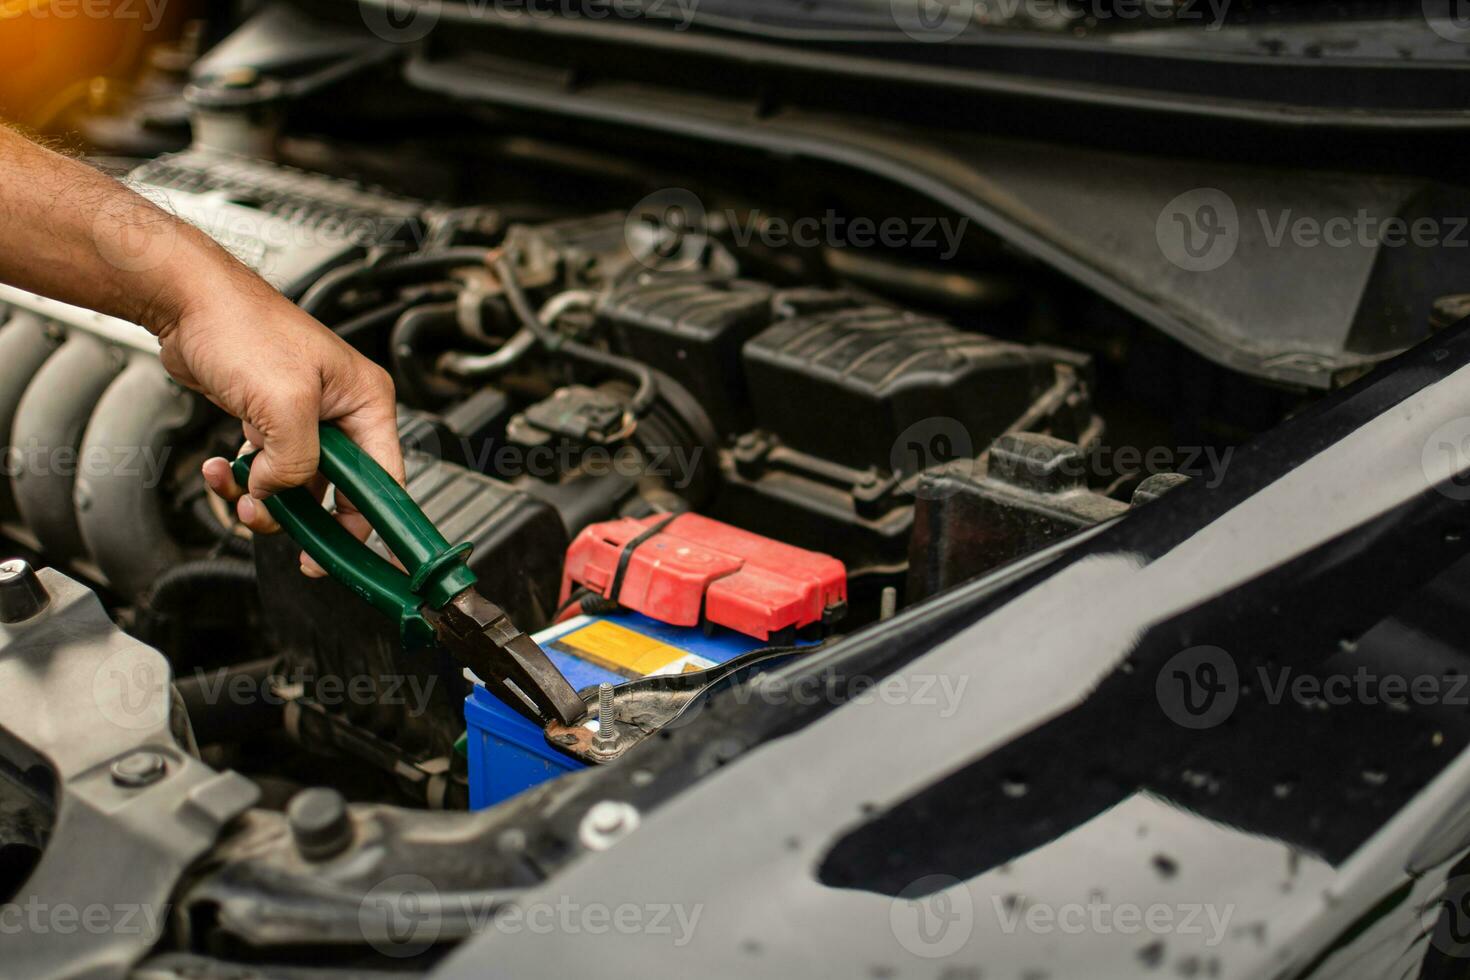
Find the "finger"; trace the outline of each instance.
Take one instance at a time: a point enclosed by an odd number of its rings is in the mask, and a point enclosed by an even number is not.
[[[340,524],[358,540],[365,541],[373,530],[366,517],[354,509],[345,509],[343,505],[343,499],[339,494],[339,501],[335,516]]]
[[[299,564],[301,573],[312,578],[324,578],[328,574],[316,560],[303,550],[299,555]]]
[[[254,532],[264,534],[276,533],[281,528],[261,501],[252,499],[242,488],[242,494],[236,501],[236,517]],[[247,423],[242,423],[242,429],[245,439],[238,453],[237,458],[256,452],[264,437],[259,430]],[[252,476],[258,458],[252,461]]]
[[[241,495],[236,504],[236,514],[240,521],[257,534],[272,534],[280,531],[280,526],[270,514],[264,501],[257,499],[249,494]]]
[[[227,502],[235,502],[245,491],[235,479],[233,469],[229,461],[221,457],[211,457],[202,464],[201,471],[208,488]],[[236,453],[237,459],[255,451],[255,445],[247,438]]]
[[[243,495],[244,491],[235,480],[230,462],[222,457],[213,457],[204,461],[201,470],[206,486],[214,493],[226,501],[233,503]]]

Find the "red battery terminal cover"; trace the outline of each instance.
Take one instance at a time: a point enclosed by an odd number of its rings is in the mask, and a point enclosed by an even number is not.
[[[589,525],[568,548],[561,592],[563,605],[578,585],[656,620],[677,626],[697,626],[706,621],[763,640],[788,627],[801,628],[841,611],[848,597],[845,566],[833,557],[789,545],[698,515],[685,514],[623,519]]]

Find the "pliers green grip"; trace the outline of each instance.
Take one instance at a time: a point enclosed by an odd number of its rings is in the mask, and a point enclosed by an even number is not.
[[[569,724],[586,712],[585,704],[535,642],[512,624],[502,609],[473,589],[477,578],[466,562],[470,544],[451,546],[403,488],[366,453],[337,428],[324,424],[320,429],[320,471],[361,512],[407,571],[400,570],[343,528],[304,487],[288,489],[265,499],[267,510],[283,528],[329,574],[372,605],[396,620],[404,647],[412,649],[440,642],[514,707],[538,720],[554,717]],[[237,483],[246,488],[255,452],[236,459],[231,467]]]
[[[344,529],[304,488],[293,488],[266,498],[266,509],[323,569],[379,610],[397,620],[406,646],[421,646],[433,640],[433,632],[420,614],[422,604],[438,608],[478,580],[464,560],[471,547],[468,543],[452,547],[401,486],[366,453],[336,427],[324,424],[320,429],[320,470],[327,479],[353,502],[408,572],[401,571]],[[232,465],[237,484],[245,488],[256,452],[236,459]]]

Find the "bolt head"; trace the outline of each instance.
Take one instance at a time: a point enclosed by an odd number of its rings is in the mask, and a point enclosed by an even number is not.
[[[136,751],[113,763],[110,771],[113,782],[117,785],[126,788],[139,788],[155,783],[167,773],[167,762],[160,753],[148,751]]]
[[[584,846],[592,850],[605,850],[636,829],[640,821],[639,811],[631,804],[622,801],[604,800],[593,805],[584,816],[579,829],[579,839]]]
[[[28,619],[40,612],[49,604],[50,597],[33,568],[24,559],[12,558],[0,563],[0,622],[15,623]]]
[[[339,854],[353,839],[353,826],[345,798],[337,790],[321,787],[305,789],[292,797],[287,808],[287,821],[298,850],[307,860],[322,860]]]

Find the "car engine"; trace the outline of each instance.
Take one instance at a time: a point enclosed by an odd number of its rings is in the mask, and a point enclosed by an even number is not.
[[[1111,518],[1182,479],[1168,472],[1106,488],[1088,486],[1076,462],[1104,429],[1090,402],[1091,358],[1076,350],[996,339],[853,287],[775,284],[746,274],[734,253],[657,198],[639,210],[497,226],[489,205],[455,210],[258,159],[198,149],[152,159],[128,173],[128,180],[216,238],[355,345],[391,368],[402,399],[400,431],[408,457],[408,490],[450,540],[473,544],[471,564],[487,591],[528,631],[549,625],[558,611],[567,546],[601,522],[695,513],[782,543],[829,555],[844,566],[844,599],[811,628],[844,632],[1034,549],[1055,536]],[[467,685],[452,663],[407,662],[391,624],[358,611],[356,598],[335,582],[302,579],[289,538],[247,540],[195,474],[206,455],[233,451],[236,426],[168,378],[142,328],[6,288],[0,423],[13,431],[3,509],[5,533],[45,564],[69,570],[110,597],[135,633],[168,652],[186,699],[218,669],[279,683],[282,728],[307,749],[341,751],[425,806],[465,806],[465,782],[454,752]],[[332,707],[312,691],[354,678],[402,678],[433,694],[428,711],[381,690]],[[243,640],[234,605],[253,585],[270,616],[261,617],[263,650]],[[190,718],[206,736],[227,730],[236,719],[210,719],[201,701]],[[513,263],[516,295],[510,296],[489,263],[498,255]],[[544,335],[517,320],[516,305],[534,304]]]
[[[370,52],[351,63],[363,89],[339,95],[300,66],[251,62],[250,31],[291,35],[300,16],[270,5],[238,35],[150,83],[156,118],[139,125],[136,106],[84,119],[97,147],[89,160],[207,233],[394,378],[409,494],[452,545],[465,545],[478,588],[550,656],[587,707],[585,720],[548,724],[438,647],[412,648],[398,625],[337,580],[304,577],[290,536],[252,536],[202,483],[201,461],[240,450],[240,422],[170,379],[143,327],[0,285],[0,431],[9,435],[0,489],[0,619],[8,633],[0,680],[33,706],[4,724],[0,771],[0,892],[43,888],[96,864],[95,894],[125,893],[143,877],[166,914],[139,934],[34,944],[24,965],[39,976],[82,957],[108,976],[150,951],[137,977],[235,976],[222,963],[387,971],[401,954],[437,958],[475,928],[444,911],[426,941],[404,943],[396,897],[382,922],[365,912],[384,883],[419,874],[488,906],[636,827],[638,812],[609,797],[585,812],[571,803],[588,770],[622,770],[631,786],[665,791],[639,759],[649,743],[681,744],[696,779],[726,764],[729,738],[693,736],[707,703],[976,582],[1041,567],[1060,544],[1122,520],[1192,482],[1214,486],[1235,446],[1270,430],[1405,345],[1398,336],[1350,343],[1316,359],[1178,339],[1126,308],[1123,289],[1094,288],[999,233],[882,179],[769,155],[734,159],[679,136],[630,147],[586,122],[519,126],[486,109],[441,114]],[[919,214],[904,241],[853,248],[859,223],[907,208]],[[425,59],[412,81],[434,91],[436,62]],[[625,727],[612,734],[596,718],[614,710]],[[815,214],[816,238],[790,233]]]

